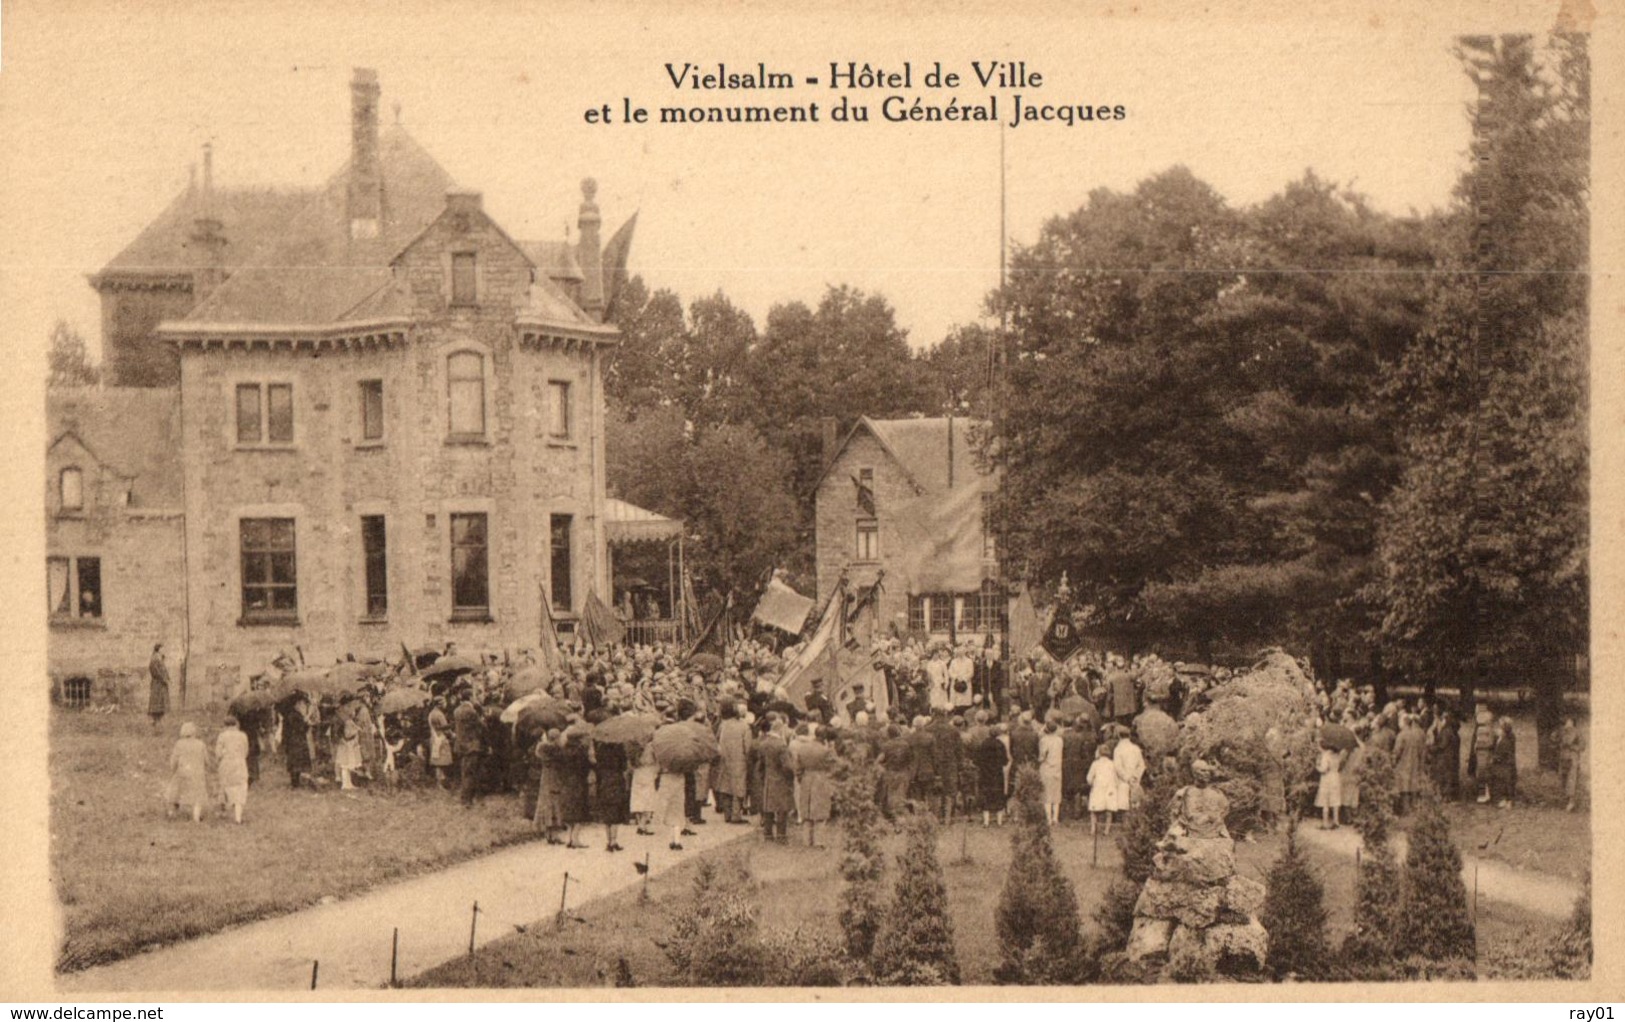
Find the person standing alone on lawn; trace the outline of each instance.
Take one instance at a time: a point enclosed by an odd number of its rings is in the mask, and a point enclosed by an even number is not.
[[[214,752],[217,763],[217,775],[223,799],[237,824],[243,824],[243,813],[248,795],[249,777],[248,759],[249,741],[247,734],[238,727],[238,722],[234,716],[227,716],[225,726],[216,738]]]
[[[1562,789],[1566,799],[1566,811],[1574,812],[1578,803],[1580,776],[1585,750],[1584,739],[1572,716],[1565,718],[1560,735],[1559,760]]]
[[[148,714],[151,719],[152,730],[155,730],[168,709],[170,680],[168,668],[163,655],[163,643],[155,644],[149,666],[150,681]]]

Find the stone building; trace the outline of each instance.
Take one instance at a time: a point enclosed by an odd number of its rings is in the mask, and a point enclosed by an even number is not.
[[[282,651],[322,664],[344,653],[385,654],[410,645],[456,640],[462,650],[516,650],[536,645],[546,601],[565,630],[591,593],[609,594],[604,485],[602,362],[618,333],[604,321],[630,243],[631,222],[604,248],[592,181],[584,182],[576,244],[516,241],[484,211],[480,193],[461,189],[399,124],[380,130],[377,75],[362,68],[352,80],[351,160],[319,189],[283,192],[217,190],[207,152],[203,176],[91,280],[103,298],[105,362],[114,387],[52,396],[52,468],[57,504],[49,528],[54,590],[74,610],[77,563],[99,556],[104,592],[99,620],[52,611],[50,666],[59,685],[86,668],[139,674],[154,641],[168,640],[191,704],[225,695]],[[75,467],[95,482],[96,513],[62,509],[63,474]],[[114,419],[133,407],[146,417],[126,430]],[[106,431],[124,432],[125,442],[99,449]],[[120,504],[121,479],[137,483]]]
[[[844,571],[855,592],[871,584],[883,572],[878,619],[889,632],[936,638],[978,638],[1002,634],[1008,608],[986,510],[997,481],[976,456],[973,434],[981,424],[976,420],[954,418],[878,419],[862,418],[835,447],[815,491],[816,570],[819,601],[825,600]]]

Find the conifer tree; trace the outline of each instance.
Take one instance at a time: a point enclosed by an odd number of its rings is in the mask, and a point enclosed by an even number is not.
[[[1362,836],[1363,848],[1356,879],[1356,897],[1353,926],[1342,947],[1342,960],[1359,971],[1379,970],[1392,960],[1394,932],[1398,922],[1401,893],[1400,870],[1388,838],[1393,816],[1394,779],[1392,759],[1382,749],[1368,748],[1363,760],[1359,777],[1361,804],[1355,824]]]
[[[1288,831],[1286,848],[1269,870],[1265,901],[1260,920],[1268,933],[1267,967],[1279,980],[1291,975],[1305,980],[1319,979],[1326,974],[1331,954],[1326,931],[1326,912],[1323,901],[1323,885],[1298,846],[1295,823]]]
[[[845,885],[841,897],[840,922],[843,931],[846,955],[855,963],[868,963],[881,922],[884,900],[882,888],[885,860],[880,841],[879,824],[880,816],[874,795],[878,771],[865,756],[850,764],[835,796],[835,807],[844,831],[843,855],[839,867]]]
[[[1475,958],[1476,939],[1463,880],[1461,855],[1450,835],[1449,823],[1436,799],[1425,802],[1411,831],[1403,878],[1403,908],[1395,934],[1395,953],[1402,958],[1417,957],[1435,962],[1470,961]]]
[[[1017,776],[1016,797],[1019,818],[1012,839],[1012,860],[994,917],[1002,961],[995,971],[996,981],[1007,984],[1069,984],[1079,982],[1082,973],[1079,911],[1073,887],[1060,870],[1043,810],[1040,778],[1032,767],[1023,767]]]
[[[898,874],[893,899],[883,918],[874,946],[873,971],[880,984],[905,986],[959,984],[960,977],[951,921],[948,911],[946,886],[936,852],[936,828],[930,813],[917,814],[908,822],[905,848],[896,865]]]

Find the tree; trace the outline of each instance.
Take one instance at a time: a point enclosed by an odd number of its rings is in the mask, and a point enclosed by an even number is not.
[[[754,592],[772,569],[795,560],[797,507],[790,495],[784,459],[747,426],[724,424],[691,427],[675,404],[648,408],[632,420],[615,408],[607,418],[606,475],[611,493],[639,505],[684,520],[687,537],[687,554],[697,582],[716,592]]]
[[[1012,835],[1012,859],[995,913],[995,926],[1000,942],[1001,964],[995,969],[995,979],[1002,984],[1044,985],[1080,983],[1084,972],[1083,951],[1078,904],[1071,882],[1060,871],[1043,809],[1041,783],[1035,769],[1025,766],[1018,774],[1015,794],[1019,817]]]
[[[746,386],[751,402],[742,413],[773,446],[790,456],[792,493],[806,502],[823,465],[826,423],[844,430],[861,416],[892,417],[921,411],[925,406],[905,332],[896,325],[894,311],[886,299],[843,285],[827,289],[814,311],[798,301],[775,306],[769,312],[759,341],[750,353]]]
[[[856,965],[867,968],[881,923],[884,900],[882,891],[885,857],[880,845],[880,815],[875,799],[878,772],[869,757],[860,757],[848,764],[835,797],[835,810],[844,831],[844,847],[839,869],[845,883],[841,896],[840,923],[844,934],[846,956]]]
[[[915,368],[921,395],[921,410],[929,414],[944,414],[986,416],[991,412],[990,366],[999,335],[997,330],[977,324],[955,326],[944,339],[915,356]]]
[[[898,876],[892,900],[888,907],[875,940],[873,966],[875,978],[882,985],[957,985],[960,977],[952,925],[948,911],[946,886],[936,852],[936,829],[931,813],[919,813],[911,817],[907,824],[905,848],[896,865]]]
[[[1289,829],[1285,848],[1267,874],[1265,902],[1259,919],[1268,933],[1267,968],[1279,979],[1292,976],[1305,980],[1316,980],[1326,975],[1331,953],[1327,937],[1323,885],[1297,844],[1295,822]]]
[[[1475,957],[1476,939],[1463,880],[1461,855],[1451,837],[1449,823],[1436,799],[1424,803],[1410,832],[1402,886],[1402,909],[1394,939],[1395,953],[1400,959],[1417,958],[1434,963],[1471,962]]]
[[[647,408],[672,403],[673,394],[671,360],[685,342],[686,327],[681,301],[672,291],[662,289],[651,294],[641,276],[633,276],[618,294],[612,315],[614,324],[621,332],[620,343],[614,347],[605,368],[605,389],[607,397],[630,417],[635,417]]]
[[[1360,197],[1308,175],[1260,206],[1236,210],[1183,167],[1144,180],[1130,194],[1096,190],[1083,208],[1049,222],[1033,246],[1016,251],[1009,280],[990,303],[1010,324],[990,443],[1005,474],[997,522],[1012,563],[1028,562],[1041,580],[1069,572],[1100,628],[1130,646],[1149,640],[1190,642],[1204,655],[1213,646],[1322,639],[1335,646],[1355,642],[1364,624],[1345,605],[1369,574],[1377,505],[1396,475],[1392,429],[1377,404],[1377,371],[1403,351],[1423,312],[1421,274],[1434,260],[1430,223],[1377,215]]]
[[[96,385],[100,379],[100,370],[89,358],[87,345],[81,334],[64,320],[58,318],[51,331],[48,361],[49,367],[48,387],[79,387]]]
[[[1450,269],[1434,287],[1424,327],[1385,383],[1402,429],[1403,477],[1381,514],[1380,573],[1368,592],[1385,613],[1374,633],[1390,659],[1422,674],[1459,680],[1470,699],[1479,674],[1494,671],[1535,687],[1543,763],[1553,764],[1567,662],[1588,643],[1586,368],[1589,165],[1589,62],[1583,37],[1556,36],[1541,50],[1530,36],[1465,38],[1457,53],[1480,92],[1474,124],[1474,161],[1459,183],[1450,231]]]
[[[1373,746],[1366,749],[1358,779],[1362,799],[1355,825],[1362,835],[1363,849],[1356,877],[1354,923],[1342,946],[1341,960],[1351,968],[1385,978],[1393,957],[1394,935],[1399,922],[1402,893],[1399,865],[1389,841],[1395,785],[1392,760],[1387,752]]]

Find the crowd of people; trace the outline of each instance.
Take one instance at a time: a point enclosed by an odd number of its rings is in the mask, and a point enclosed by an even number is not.
[[[170,805],[200,817],[212,764],[222,802],[240,822],[249,784],[261,781],[263,757],[279,751],[291,785],[304,788],[435,786],[454,791],[465,806],[498,792],[518,792],[523,812],[550,841],[582,848],[584,825],[602,825],[605,849],[616,852],[624,825],[650,836],[660,828],[675,849],[705,821],[704,807],[727,824],[742,825],[755,816],[768,839],[785,841],[792,818],[804,827],[809,845],[832,814],[833,776],[840,762],[861,756],[877,766],[876,801],[887,819],[915,810],[1001,825],[1022,767],[1037,770],[1048,822],[1088,819],[1097,831],[1138,807],[1146,777],[1174,763],[1181,717],[1203,710],[1209,690],[1231,679],[1229,670],[1083,652],[1063,664],[1037,657],[1011,664],[994,645],[884,639],[872,650],[875,692],[858,683],[831,697],[821,682],[796,701],[779,682],[798,649],[738,641],[723,655],[688,656],[671,644],[595,649],[564,647],[543,688],[516,700],[515,674],[538,665],[479,658],[465,669],[436,675],[434,663],[458,656],[454,648],[379,666],[349,692],[295,691],[229,716],[211,751],[194,733],[183,735],[174,752]],[[1457,799],[1467,785],[1482,800],[1510,806],[1516,797],[1516,746],[1510,721],[1481,713],[1464,729],[1451,710],[1430,702],[1376,704],[1370,687],[1312,684],[1308,693],[1322,738],[1316,778],[1303,779],[1325,827],[1341,826],[1360,803],[1360,763],[1371,747],[1391,754],[1400,806],[1428,790]],[[675,768],[661,762],[651,735],[681,723],[708,743],[704,762]],[[1570,720],[1563,737],[1572,808],[1583,744]],[[295,664],[282,660],[253,681],[256,688],[274,692]],[[616,717],[636,717],[647,726],[605,728]],[[1279,802],[1289,802],[1295,779],[1282,777]],[[515,712],[541,699],[548,713]],[[1340,728],[1349,740],[1328,740]]]

